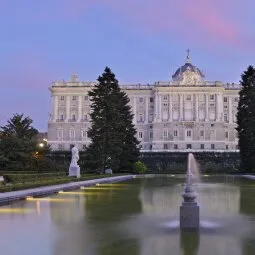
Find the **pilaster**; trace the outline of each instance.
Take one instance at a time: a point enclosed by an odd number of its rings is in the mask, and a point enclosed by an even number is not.
[[[68,122],[70,118],[70,96],[66,96],[66,117],[65,121]]]
[[[205,121],[209,121],[208,109],[209,107],[209,95],[207,94],[205,94],[205,110],[206,112]]]

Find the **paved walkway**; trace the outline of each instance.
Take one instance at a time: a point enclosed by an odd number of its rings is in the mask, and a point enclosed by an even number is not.
[[[90,180],[77,182],[73,182],[62,184],[52,186],[40,187],[36,188],[17,191],[13,191],[4,193],[0,193],[0,205],[8,203],[13,201],[20,200],[24,199],[29,196],[43,196],[52,194],[62,190],[64,191],[69,190],[76,189],[82,186],[90,186],[94,185],[98,183],[109,183],[122,181],[131,179],[135,177],[135,175],[126,175],[124,176],[109,177],[103,178]]]
[[[244,177],[252,180],[255,180],[255,175],[243,175]]]

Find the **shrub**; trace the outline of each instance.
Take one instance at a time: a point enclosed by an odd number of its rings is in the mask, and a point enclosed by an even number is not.
[[[140,161],[138,161],[134,163],[134,171],[135,173],[142,174],[146,173],[147,169],[146,165],[142,162]]]

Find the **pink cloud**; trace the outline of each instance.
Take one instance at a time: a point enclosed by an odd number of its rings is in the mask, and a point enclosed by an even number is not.
[[[163,33],[166,35],[172,35],[191,42],[209,41],[222,43],[233,47],[244,48],[248,44],[249,36],[243,34],[243,30],[235,20],[235,11],[242,6],[237,5],[231,0],[181,0],[130,0],[126,1],[114,0],[73,0],[72,2],[65,0],[62,6],[68,15],[73,18],[82,15],[87,11],[90,11],[92,6],[96,4],[100,4],[115,11],[127,20],[132,22],[149,32],[154,33]]]

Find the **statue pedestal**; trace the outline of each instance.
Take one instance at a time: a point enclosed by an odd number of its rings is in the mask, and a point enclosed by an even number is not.
[[[80,167],[78,166],[70,166],[69,169],[69,177],[75,177],[80,178]]]

